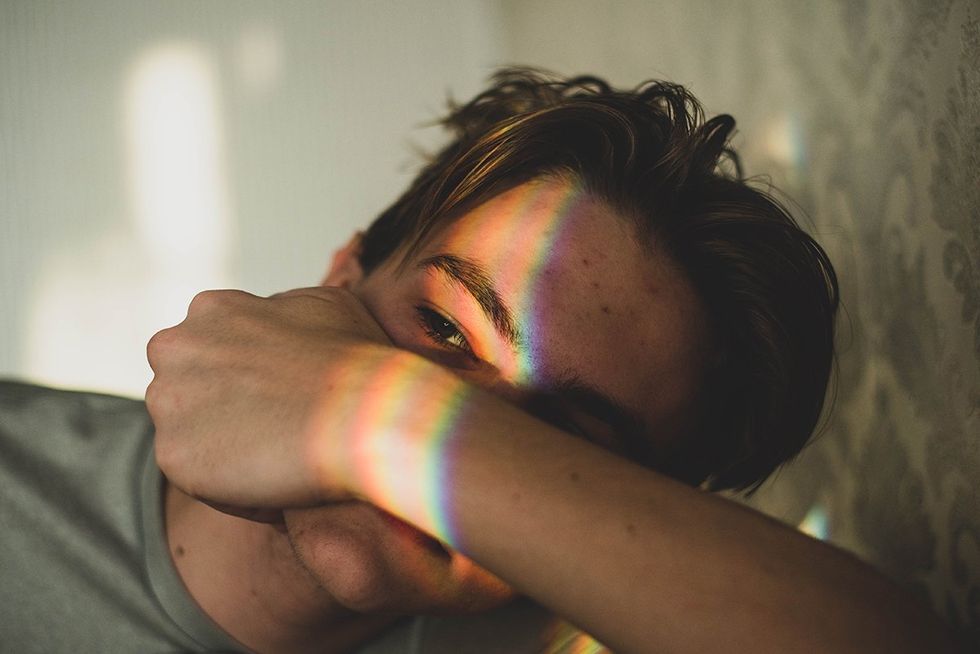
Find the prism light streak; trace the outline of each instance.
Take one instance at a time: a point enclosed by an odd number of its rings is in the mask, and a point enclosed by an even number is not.
[[[526,256],[522,250],[521,225],[514,225],[513,221],[499,225],[491,242],[486,242],[484,236],[476,231],[461,228],[462,220],[451,227],[451,235],[446,244],[450,251],[464,251],[483,250],[496,255],[485,263],[490,267],[500,270],[509,270],[513,272],[493,280],[497,289],[504,289],[516,285],[524,286],[528,277],[523,260]],[[503,378],[521,378],[519,361],[505,344],[497,345],[499,339],[489,336],[480,340],[488,350],[484,357],[498,367]],[[501,216],[518,215],[530,215],[532,207],[539,193],[535,187],[529,186],[527,192],[512,196],[507,203],[497,207]],[[525,328],[520,319],[523,314],[523,306],[511,305],[518,331],[523,334]],[[482,321],[475,315],[467,322],[471,325],[479,325]],[[505,257],[507,266],[499,265]]]
[[[545,638],[546,645],[540,650],[545,654],[610,654],[610,650],[590,636],[564,621],[555,619],[547,631]]]
[[[802,175],[806,169],[808,157],[806,137],[800,115],[794,112],[787,112],[779,115],[770,120],[764,132],[762,143],[766,155],[779,164],[790,169],[793,173]]]
[[[479,242],[480,248],[496,255],[486,262],[491,269],[502,271],[494,281],[497,289],[511,289],[509,300],[519,331],[524,338],[523,349],[515,354],[494,347],[489,354],[502,376],[519,386],[529,386],[541,380],[541,366],[547,345],[538,335],[546,318],[538,300],[542,274],[550,262],[562,258],[560,243],[564,225],[586,194],[569,184],[561,191],[556,186],[530,183],[523,192],[511,196],[507,203],[496,207],[501,216],[521,216],[522,220],[505,219],[500,222],[491,242]],[[475,243],[486,236],[458,228],[447,242],[449,250],[473,251]],[[545,211],[538,209],[560,193],[562,197],[555,203],[558,208]],[[493,338],[485,340],[489,343],[497,342]]]
[[[407,354],[388,358],[372,371],[372,363],[337,365],[340,380],[366,377],[360,397],[352,397],[342,389],[330,392],[314,423],[315,433],[324,433],[344,411],[348,402],[356,402],[356,409],[346,430],[354,453],[353,473],[373,503],[429,530],[435,537],[455,547],[459,540],[449,505],[447,466],[450,459],[447,452],[464,401],[465,387],[462,383],[445,388],[430,383],[432,370],[428,362]],[[406,442],[404,431],[418,424],[427,425],[424,444]],[[330,454],[319,445],[320,439],[314,437],[314,460]]]
[[[534,385],[541,376],[541,364],[547,345],[537,335],[543,331],[543,322],[548,318],[539,311],[537,299],[542,274],[553,259],[561,257],[560,243],[564,225],[569,221],[584,197],[583,192],[571,185],[563,186],[529,184],[524,192],[516,194],[496,210],[502,218],[491,243],[480,242],[481,249],[498,254],[488,263],[491,270],[504,271],[494,282],[497,289],[510,289],[510,304],[524,341],[516,353],[497,351],[491,354],[503,377],[518,386]],[[412,469],[421,472],[423,506],[411,511],[409,515],[421,515],[435,530],[437,536],[454,546],[459,543],[459,535],[453,522],[451,458],[449,448],[465,397],[458,392],[425,398],[417,411],[425,410],[425,423],[431,425],[424,457],[412,465]],[[466,229],[466,223],[461,221],[447,243],[448,250],[471,251],[476,240],[486,236]],[[411,401],[408,397],[398,398],[399,394],[409,394],[404,389],[394,391],[395,396],[388,401]],[[404,475],[406,470],[389,469],[381,474]],[[394,414],[387,418],[395,429],[399,423]],[[380,492],[389,482],[379,480],[376,487]],[[501,339],[482,339],[488,343],[497,343]],[[401,492],[411,493],[411,489],[402,487]],[[398,496],[398,501],[405,502],[405,496]],[[373,465],[369,459],[363,465]]]
[[[350,402],[355,403],[354,415],[341,421],[352,441],[354,476],[371,502],[409,520],[455,548],[461,541],[453,510],[452,444],[457,433],[468,393],[466,383],[446,384],[442,371],[414,355],[392,356],[380,362],[354,363],[340,373],[337,379],[352,381],[360,396],[354,397],[341,387],[326,400],[321,415],[323,425],[337,424],[330,416],[350,414]],[[448,251],[484,251],[493,257],[482,262],[497,273],[493,283],[507,299],[525,342],[515,351],[494,351],[491,356],[504,379],[517,386],[533,386],[541,380],[548,343],[538,336],[547,331],[548,306],[541,301],[548,290],[542,285],[551,265],[562,258],[562,237],[571,221],[578,220],[578,209],[587,198],[582,190],[571,185],[531,184],[494,206],[492,215],[475,208],[473,220],[462,219],[450,228],[445,244]],[[423,442],[411,442],[405,437],[422,431]],[[502,339],[489,337],[481,340],[491,345]],[[472,325],[487,322],[473,317],[466,322]]]
[[[562,225],[578,204],[582,196],[581,192],[570,185],[558,205],[559,209],[550,216],[551,225],[543,231],[544,237],[536,240],[536,246],[527,253],[524,266],[525,274],[525,281],[522,292],[516,304],[519,312],[525,314],[527,318],[525,330],[528,335],[528,350],[518,359],[517,378],[520,384],[533,384],[539,381],[540,373],[540,363],[545,355],[544,349],[547,345],[540,336],[545,317],[536,300],[536,292],[540,279],[541,272],[549,261],[562,255],[560,249],[557,245],[563,232]]]
[[[373,375],[368,385],[369,391],[365,394],[353,419],[351,432],[355,439],[355,472],[363,484],[369,497],[380,500],[382,504],[401,498],[402,502],[394,502],[400,507],[405,499],[399,486],[405,486],[405,480],[416,466],[414,461],[402,460],[412,454],[407,448],[398,447],[396,428],[404,422],[400,419],[405,411],[403,404],[407,398],[411,373],[400,358],[392,358],[384,363]],[[400,475],[398,468],[404,468]]]
[[[425,460],[424,481],[425,515],[427,524],[432,525],[436,536],[454,547],[459,547],[460,535],[452,519],[454,513],[451,506],[449,489],[453,479],[449,473],[451,436],[458,421],[465,400],[464,392],[449,393],[443,400],[442,414],[438,421],[433,421],[433,431]]]
[[[810,508],[806,515],[798,527],[800,531],[820,540],[827,541],[830,536],[829,516],[825,508],[821,504],[816,504]]]

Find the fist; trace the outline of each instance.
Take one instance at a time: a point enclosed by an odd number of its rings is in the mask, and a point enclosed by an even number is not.
[[[201,292],[193,299],[184,322],[155,334],[146,349],[154,377],[146,392],[147,407],[156,428],[156,461],[168,479],[183,491],[207,502],[251,509],[303,506],[349,496],[340,466],[330,467],[330,425],[318,408],[326,394],[348,392],[356,386],[356,374],[380,363],[395,352],[383,330],[355,296],[341,288],[316,287],[296,290],[268,298],[230,290]]]

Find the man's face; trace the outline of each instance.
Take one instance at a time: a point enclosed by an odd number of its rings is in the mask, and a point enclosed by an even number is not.
[[[654,446],[663,445],[681,430],[697,385],[706,338],[702,309],[687,281],[667,259],[639,245],[632,225],[568,182],[539,179],[505,192],[438,230],[407,262],[396,256],[364,278],[338,270],[326,282],[347,282],[396,345],[428,358],[562,427],[610,449],[627,451],[623,438],[642,424]],[[459,553],[445,550],[412,528],[361,502],[348,502],[311,510],[286,512],[287,529],[298,557],[329,593],[354,610],[406,613],[447,612],[488,608],[512,596],[508,586]]]

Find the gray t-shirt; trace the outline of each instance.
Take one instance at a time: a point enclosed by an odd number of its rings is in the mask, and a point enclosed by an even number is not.
[[[0,652],[30,653],[139,652],[232,652],[245,650],[211,621],[188,594],[172,564],[166,545],[162,509],[162,477],[153,458],[152,425],[142,402],[111,396],[50,389],[0,380]],[[553,636],[564,628],[539,607],[525,599],[489,613],[461,618],[417,618],[406,620],[359,650],[360,654],[413,654],[516,654],[554,650]]]

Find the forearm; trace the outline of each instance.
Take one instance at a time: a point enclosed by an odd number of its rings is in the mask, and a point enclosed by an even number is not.
[[[222,505],[276,509],[314,505],[358,495],[446,540],[524,592],[621,651],[943,651],[942,626],[885,580],[839,551],[806,538],[739,505],[682,486],[555,429],[421,357],[387,345],[384,333],[351,294],[333,289],[304,289],[266,300],[235,291],[198,295],[182,325],[156,334],[147,351],[156,376],[147,391],[147,405],[156,426],[156,459],[169,480],[188,494]]]
[[[356,492],[450,542],[525,593],[568,618],[618,651],[848,651],[861,652],[942,651],[945,635],[939,622],[894,586],[845,553],[804,536],[738,504],[686,487],[543,424],[494,396],[472,389],[449,374],[426,379],[427,392],[457,402],[450,427],[440,426],[437,448],[425,434],[423,418],[409,429],[391,429],[369,449],[380,470],[399,475],[399,493],[380,492],[377,480],[350,480]]]

